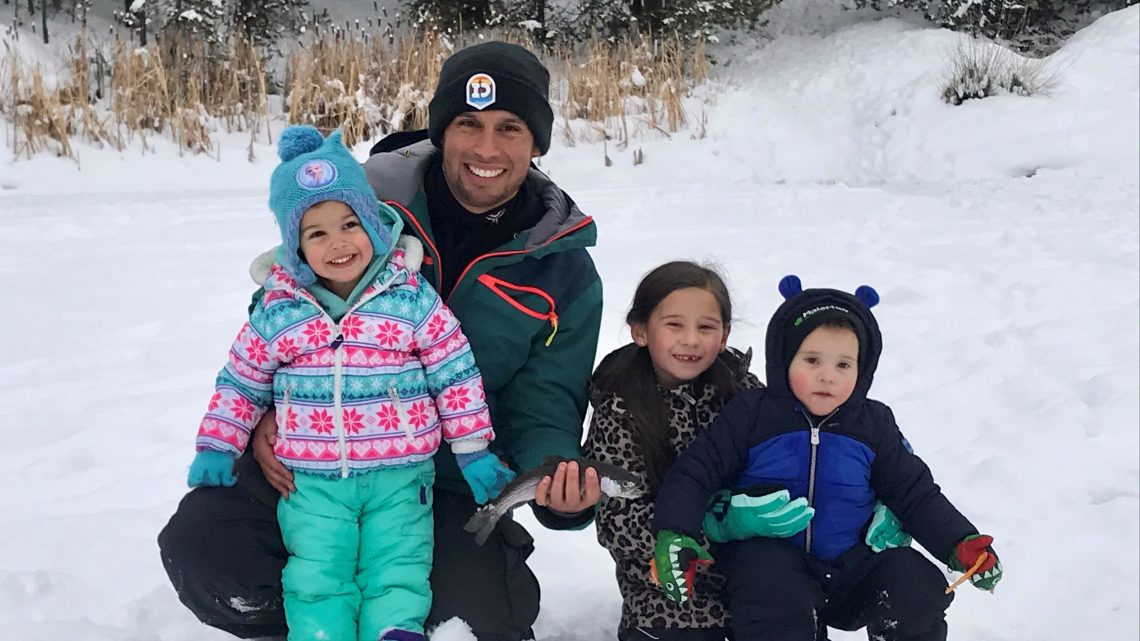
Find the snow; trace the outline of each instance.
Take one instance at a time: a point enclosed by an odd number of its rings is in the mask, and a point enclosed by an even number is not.
[[[723,91],[709,107],[705,138],[681,134],[608,149],[614,166],[605,167],[600,145],[565,146],[560,135],[542,165],[599,224],[599,245],[593,252],[607,289],[599,358],[628,340],[622,319],[640,274],[677,256],[717,262],[727,273],[738,311],[730,343],[762,351],[765,325],[780,299],[775,285],[783,274],[798,273],[806,286],[877,287],[885,348],[871,396],[890,404],[906,434],[952,500],[995,541],[1007,574],[994,595],[963,586],[949,612],[951,641],[1133,641],[1140,637],[1140,138],[1140,7],[1112,13],[1078,34],[1045,62],[1057,75],[1057,88],[1048,96],[1002,96],[951,107],[938,100],[950,56],[964,36],[866,12],[829,12],[806,21],[801,2],[773,14],[768,37],[721,50]],[[0,628],[5,639],[117,641],[220,641],[231,637],[200,625],[178,602],[161,567],[154,538],[183,494],[195,428],[252,290],[245,268],[277,238],[265,193],[275,156],[260,136],[254,163],[246,162],[247,134],[220,138],[220,158],[180,156],[172,145],[154,138],[155,153],[80,148],[80,163],[47,157],[0,163],[0,279],[10,311],[0,323],[8,348],[0,369],[0,421],[10,473],[0,492]],[[621,608],[610,561],[592,531],[550,532],[519,511],[537,541],[532,563],[543,586],[543,610],[535,629],[539,641],[611,640]],[[457,620],[435,634],[435,641],[471,641]],[[832,633],[833,641],[863,639],[863,633]]]

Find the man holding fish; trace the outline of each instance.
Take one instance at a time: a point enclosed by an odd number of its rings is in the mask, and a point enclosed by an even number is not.
[[[517,471],[534,470],[552,455],[569,459],[578,455],[602,311],[602,285],[587,249],[596,242],[596,226],[561,189],[530,163],[549,149],[553,116],[548,100],[549,74],[537,57],[518,45],[490,42],[459,51],[445,62],[429,112],[428,131],[396,135],[378,144],[364,168],[377,195],[400,210],[405,230],[423,244],[421,272],[460,320],[482,374],[497,439],[493,449]],[[237,486],[195,489],[186,496],[159,538],[163,562],[180,599],[203,622],[243,638],[281,638],[288,633],[282,611],[280,573],[287,556],[276,519],[276,500],[295,490],[290,473],[272,454],[276,422],[271,411],[251,436],[253,455],[239,458]],[[521,641],[532,638],[539,605],[539,583],[525,563],[534,546],[530,534],[504,509],[481,535],[482,546],[462,527],[478,508],[452,457],[436,457],[436,484],[421,500],[432,501],[435,519],[432,606],[428,627],[455,617],[463,618],[480,641]],[[597,471],[563,459],[526,486],[537,520],[551,529],[577,529],[589,524],[603,489]]]

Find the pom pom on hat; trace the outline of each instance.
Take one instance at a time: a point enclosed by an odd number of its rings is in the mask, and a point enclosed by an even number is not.
[[[283,161],[289,161],[302,154],[312,152],[318,149],[325,143],[325,139],[318,129],[310,125],[295,125],[286,128],[281,132],[278,143],[278,156]],[[340,136],[339,131],[335,134]]]
[[[868,309],[872,308],[880,302],[879,294],[873,288],[867,285],[860,285],[855,292],[855,297],[863,303]]]
[[[780,292],[786,300],[791,298],[802,292],[802,284],[797,275],[787,275],[780,280],[778,288]]]

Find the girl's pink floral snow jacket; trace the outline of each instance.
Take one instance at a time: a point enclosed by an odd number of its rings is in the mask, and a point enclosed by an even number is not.
[[[456,453],[483,449],[494,437],[480,374],[459,323],[431,286],[405,266],[405,251],[396,249],[383,272],[337,324],[315,299],[276,265],[264,285],[265,292],[233,344],[197,436],[197,448],[241,454],[253,428],[273,402],[279,431],[274,453],[293,471],[325,475],[356,475],[386,465],[411,463],[430,459],[444,438]]]

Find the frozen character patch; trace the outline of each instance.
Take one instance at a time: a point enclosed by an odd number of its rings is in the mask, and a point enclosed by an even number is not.
[[[335,181],[337,174],[336,168],[331,162],[321,159],[314,159],[303,164],[297,171],[296,178],[297,182],[301,187],[312,190],[319,189],[328,185]]]
[[[482,110],[494,103],[496,100],[496,88],[494,79],[490,76],[484,73],[479,73],[470,77],[466,86],[466,103],[477,110]]]

